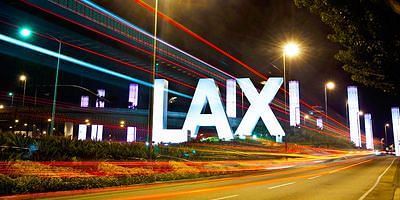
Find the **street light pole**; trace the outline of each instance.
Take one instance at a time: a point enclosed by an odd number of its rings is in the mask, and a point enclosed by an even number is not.
[[[327,86],[325,83],[324,89],[325,103],[325,119],[326,123],[328,123],[327,118],[328,113],[327,100]]]
[[[58,48],[58,53],[57,62],[55,79],[54,90],[52,107],[51,120],[50,128],[49,133],[49,135],[53,135],[53,131],[55,122],[56,102],[57,96],[58,87],[59,69],[60,63],[60,59],[62,44],[61,40],[58,39],[52,36],[50,37],[54,38],[59,43]]]
[[[54,126],[55,120],[56,102],[57,96],[58,83],[59,73],[60,59],[61,53],[62,41],[55,37],[49,34],[45,34],[58,42],[58,53],[56,70],[55,79],[54,90],[52,106],[51,117],[51,122],[50,126],[49,135],[52,135],[53,133]],[[32,31],[28,28],[22,28],[20,31],[20,35],[22,35],[24,37],[29,37],[32,33]],[[24,93],[23,100],[23,104],[24,106],[25,88],[26,82],[26,78],[25,76]],[[36,100],[35,103],[36,105]]]
[[[27,79],[26,75],[21,75],[19,78],[20,81],[23,81],[24,84],[23,89],[23,93],[22,106],[24,106],[25,99],[26,89],[26,83]]]
[[[287,112],[287,100],[286,91],[287,93],[286,86],[286,54],[284,50],[283,53],[283,73],[284,89],[284,111]]]
[[[327,124],[328,122],[328,105],[327,107],[328,99],[328,90],[333,90],[335,87],[335,83],[331,81],[329,81],[324,85],[324,89],[325,105],[325,120]]]
[[[384,127],[385,135],[385,149],[388,145],[386,144],[388,144],[387,139],[387,127],[389,127],[389,126],[388,122],[387,125],[386,123]]]
[[[156,76],[157,48],[157,36],[158,16],[158,0],[155,1],[154,20],[154,24],[153,45],[153,57],[152,64],[151,83],[154,85],[155,80]],[[154,87],[151,87],[150,98],[149,96],[151,104],[149,105],[148,126],[147,143],[149,146],[149,159],[151,159],[152,150],[153,146],[152,141],[152,134],[153,128],[152,130],[153,120],[153,112],[154,108],[153,107],[155,99],[154,98]]]
[[[11,106],[13,106],[14,96],[15,95],[11,92],[8,93],[8,94],[11,98]]]

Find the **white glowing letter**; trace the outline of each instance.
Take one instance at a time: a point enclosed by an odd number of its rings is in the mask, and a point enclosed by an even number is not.
[[[350,138],[353,143],[354,143],[356,147],[361,147],[361,133],[360,129],[359,112],[358,95],[358,91],[356,86],[350,86],[347,88],[348,92],[348,104],[350,128]]]
[[[153,106],[153,126],[152,124],[153,141],[156,143],[164,142],[168,143],[170,142],[174,143],[187,142],[187,136],[185,132],[180,129],[167,129],[167,121],[168,99],[168,81],[163,79],[155,79],[154,84],[154,90],[153,99],[154,97]]]
[[[269,78],[260,93],[256,89],[250,79],[246,78],[241,78],[236,80],[250,103],[250,106],[244,116],[235,133],[239,135],[239,137],[243,137],[251,135],[260,117],[269,131],[270,135],[275,136],[279,138],[286,135],[271,109],[269,105],[278,91],[283,81],[283,78]]]
[[[300,124],[300,114],[299,87],[299,82],[297,81],[289,81],[289,99],[290,117],[290,126],[296,126]]]
[[[226,113],[228,117],[236,118],[236,80],[232,79],[228,79],[226,83]]]
[[[391,108],[392,118],[393,132],[394,140],[394,144],[395,152],[396,156],[400,156],[400,120],[399,107],[393,107]]]
[[[233,135],[225,112],[221,101],[219,91],[213,79],[200,79],[197,86],[188,112],[184,123],[183,130],[190,131],[192,137],[196,137],[200,126],[215,126],[217,131],[218,137],[222,139],[228,140],[233,139]],[[208,102],[212,114],[203,114],[201,113],[203,109]]]
[[[371,114],[367,113],[364,115],[365,125],[366,142],[366,148],[369,149],[373,150],[374,148],[373,140],[373,136],[372,121]]]

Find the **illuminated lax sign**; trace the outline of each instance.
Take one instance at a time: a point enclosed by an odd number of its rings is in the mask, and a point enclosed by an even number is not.
[[[228,121],[228,118],[223,106],[218,88],[213,79],[200,79],[197,86],[188,112],[182,129],[167,129],[168,81],[161,79],[156,79],[154,83],[154,93],[153,97],[155,100],[153,106],[153,140],[155,143],[166,142],[178,143],[187,141],[189,133],[193,139],[197,136],[198,131],[201,126],[212,126],[216,127],[217,133],[219,138],[227,140],[233,139],[233,133]],[[269,105],[275,96],[283,82],[282,78],[270,78],[259,93],[249,78],[240,78],[235,80],[250,103],[249,107],[238,127],[234,133],[240,137],[250,136],[260,118],[261,118],[271,135],[276,137],[278,142],[285,135],[284,131],[276,118]],[[203,109],[208,102],[212,114],[202,114]]]

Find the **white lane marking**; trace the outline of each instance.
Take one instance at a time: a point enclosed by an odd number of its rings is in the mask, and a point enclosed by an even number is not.
[[[391,163],[386,169],[377,179],[374,185],[365,193],[357,200],[362,200],[366,198],[370,192],[372,192],[378,184],[383,176],[389,169],[393,164],[396,159],[393,159],[393,161]]]
[[[269,167],[264,169],[268,170],[272,170],[281,169],[285,169],[290,168],[296,166],[294,165],[289,165],[287,166],[283,166]]]
[[[283,184],[270,187],[267,189],[273,189],[285,186],[291,185],[297,183],[295,182],[291,182],[289,183]]]
[[[308,178],[310,180],[321,177],[321,175],[317,176],[316,176]]]
[[[230,195],[232,196],[227,196],[213,199],[210,200],[219,200],[231,198],[239,196],[240,195]]]

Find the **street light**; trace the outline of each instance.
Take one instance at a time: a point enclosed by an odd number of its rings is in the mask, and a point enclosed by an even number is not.
[[[21,36],[25,37],[29,37],[31,34],[32,33],[30,29],[26,28],[21,28],[19,32]]]
[[[58,53],[56,70],[55,79],[54,89],[53,98],[52,108],[51,119],[52,120],[50,126],[49,135],[52,135],[53,133],[55,121],[56,102],[57,96],[58,82],[59,74],[60,58],[62,45],[62,41],[59,39],[49,34],[45,34],[52,38],[58,42]],[[24,37],[26,38],[30,36],[32,32],[30,29],[26,28],[23,28],[20,30],[20,34]]]
[[[388,143],[387,140],[387,127],[391,126],[390,125],[389,123],[386,123],[384,127],[385,135],[385,150],[386,148]]]
[[[305,114],[303,118],[304,118],[304,126],[306,123],[306,119],[309,119],[311,117],[307,114]]]
[[[294,57],[298,55],[300,53],[300,49],[298,44],[294,42],[287,42],[283,47],[282,54],[283,52],[283,70],[284,88],[284,97],[285,101],[284,103],[285,107],[285,111],[287,111],[287,105],[286,86],[286,56],[290,57]]]
[[[14,95],[11,91],[10,93],[9,91],[8,96],[12,97],[11,98],[11,106],[13,106],[13,103]]]
[[[328,114],[328,110],[327,101],[328,101],[327,96],[327,91],[329,90],[333,90],[335,87],[335,83],[331,81],[328,81],[324,86],[325,103],[325,121],[328,122],[327,118]]]
[[[26,88],[27,76],[25,75],[20,75],[19,77],[20,78],[18,79],[24,83],[23,93],[23,97],[22,104],[24,107],[24,102],[25,98]]]
[[[0,104],[0,109],[4,109],[4,105],[2,104]]]

